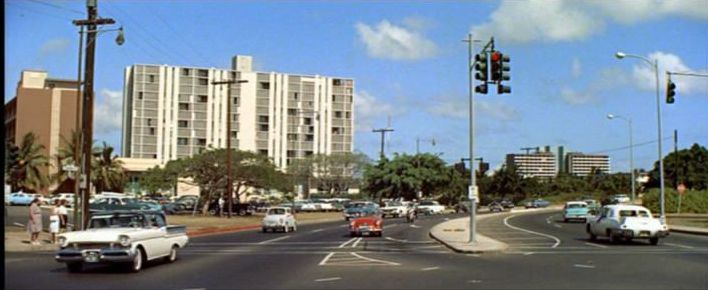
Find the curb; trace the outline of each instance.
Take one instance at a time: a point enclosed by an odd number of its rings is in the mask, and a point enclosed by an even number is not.
[[[688,227],[673,227],[669,226],[669,231],[672,232],[682,233],[687,234],[700,235],[704,235],[708,236],[708,229],[695,229]]]

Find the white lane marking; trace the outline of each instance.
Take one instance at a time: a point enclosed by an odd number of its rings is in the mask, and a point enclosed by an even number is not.
[[[557,224],[553,224],[554,227],[558,228],[562,228],[562,226]]]
[[[318,282],[323,282],[339,280],[342,278],[338,277],[332,277],[330,278],[326,278],[316,279],[313,281]]]
[[[317,265],[321,266],[325,265],[325,264],[335,253],[336,252],[331,252]]]
[[[386,240],[388,240],[404,243],[408,241],[406,240],[401,240],[389,237],[385,237]]]
[[[323,231],[325,229],[317,229],[310,231],[310,233],[315,233]]]
[[[468,280],[467,283],[472,283],[474,284],[483,282],[480,280]]]
[[[428,246],[418,247],[412,248],[415,249],[426,249],[435,248],[439,248],[442,246],[440,245],[431,245],[433,246]]]
[[[260,245],[266,244],[277,241],[286,239],[292,237],[288,235],[289,236],[285,236],[268,240],[257,243]]]
[[[534,252],[526,252],[522,255],[526,256],[534,254]]]
[[[346,225],[341,225],[338,227],[349,227],[349,224],[344,224]]]
[[[351,242],[352,242],[358,238],[353,238],[345,242],[338,246],[340,247],[337,248],[343,248],[348,244]]]
[[[420,226],[414,225],[410,225],[410,227],[415,228],[420,228]]]
[[[585,244],[587,245],[596,247],[601,248],[609,248],[606,246],[594,243],[586,242]]]
[[[355,248],[362,239],[360,236],[352,245],[352,246],[350,247]]]
[[[441,268],[439,267],[435,266],[437,267],[432,267],[422,268],[421,271],[426,271],[437,270]]]
[[[593,269],[596,267],[593,265],[588,265],[578,264],[574,264],[574,267],[581,268]]]
[[[372,262],[376,262],[394,266],[398,266],[401,264],[394,262],[386,261],[370,258],[362,256],[356,253],[352,252],[351,255],[355,256],[362,259]]]
[[[505,241],[518,240],[530,240],[547,239],[544,237],[517,237],[515,238],[504,238]]]
[[[664,242],[663,244],[671,246],[678,247],[686,249],[692,249],[695,247],[685,245],[670,243],[668,243]]]
[[[556,248],[559,244],[560,246],[561,240],[556,237],[542,233],[532,231],[516,227],[509,224],[508,221],[511,218],[515,217],[517,215],[510,215],[512,216],[506,217],[503,221],[503,222],[507,227],[525,232],[542,236],[550,238],[556,241],[556,243],[550,248]]]
[[[554,216],[552,215],[550,216],[546,219],[546,223],[549,224],[551,224],[551,218]]]

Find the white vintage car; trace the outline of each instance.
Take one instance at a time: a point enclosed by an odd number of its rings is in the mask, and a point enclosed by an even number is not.
[[[418,211],[423,213],[426,214],[440,214],[444,212],[445,210],[445,206],[441,205],[436,201],[428,200],[422,200],[418,205]]]
[[[297,222],[294,216],[291,211],[291,208],[285,207],[271,207],[267,209],[266,214],[262,222],[262,232],[264,233],[270,230],[274,232],[277,230],[282,230],[283,232],[296,231],[297,229]]]
[[[669,235],[668,227],[652,216],[651,212],[645,207],[634,205],[627,205],[619,204],[617,205],[608,205],[603,207],[599,215],[593,218],[588,218],[586,226],[586,231],[589,235],[591,240],[595,240],[599,236],[605,236],[609,238],[610,242],[614,243],[622,239],[629,241],[633,239],[648,239],[652,245],[657,245],[660,238],[665,237]]]
[[[392,202],[387,202],[384,207],[381,208],[382,215],[382,219],[388,216],[395,217],[404,217],[408,210],[408,202],[394,201],[390,201]]]
[[[103,263],[116,263],[123,264],[127,270],[134,272],[140,271],[145,261],[153,260],[161,258],[168,262],[174,262],[177,258],[177,250],[186,246],[188,242],[185,226],[167,226],[164,213],[155,211],[111,211],[92,213],[87,230],[64,233],[58,237],[59,249],[55,257],[56,261],[66,263],[69,272],[77,272],[82,270],[84,264]]]

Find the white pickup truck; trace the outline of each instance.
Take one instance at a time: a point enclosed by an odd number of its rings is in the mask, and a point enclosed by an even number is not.
[[[595,217],[591,217],[587,219],[586,230],[591,240],[595,240],[599,236],[604,236],[609,238],[610,242],[614,243],[622,239],[629,241],[633,239],[648,239],[652,245],[657,245],[660,238],[665,237],[669,235],[668,227],[652,216],[651,212],[643,206],[618,204],[604,206],[601,210],[599,215]]]
[[[56,261],[66,263],[69,272],[78,272],[82,270],[84,264],[95,263],[114,263],[123,264],[128,271],[135,272],[140,271],[145,261],[153,260],[161,258],[168,262],[174,262],[177,258],[177,249],[185,247],[188,242],[185,226],[167,226],[164,213],[156,211],[111,211],[92,213],[87,230],[64,233],[60,235],[58,239],[59,249],[55,256]]]

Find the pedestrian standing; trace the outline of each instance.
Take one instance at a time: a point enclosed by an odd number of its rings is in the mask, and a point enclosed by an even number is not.
[[[219,214],[219,216],[223,216],[223,210],[225,201],[224,200],[223,195],[221,195],[218,200]]]
[[[56,243],[57,237],[58,232],[59,234],[60,226],[60,218],[58,210],[59,210],[60,200],[56,199],[50,210],[50,214],[49,221],[50,222],[49,229],[50,230],[52,243]]]
[[[57,211],[59,218],[59,222],[60,232],[66,232],[67,230],[68,218],[68,211],[66,207],[66,205],[67,201],[65,199],[61,199],[59,202],[59,207],[58,205]]]
[[[30,243],[33,245],[39,245],[38,237],[43,227],[42,224],[42,214],[41,209],[39,205],[40,201],[38,197],[32,200],[29,209],[29,218],[27,226],[28,230],[30,234]]]

